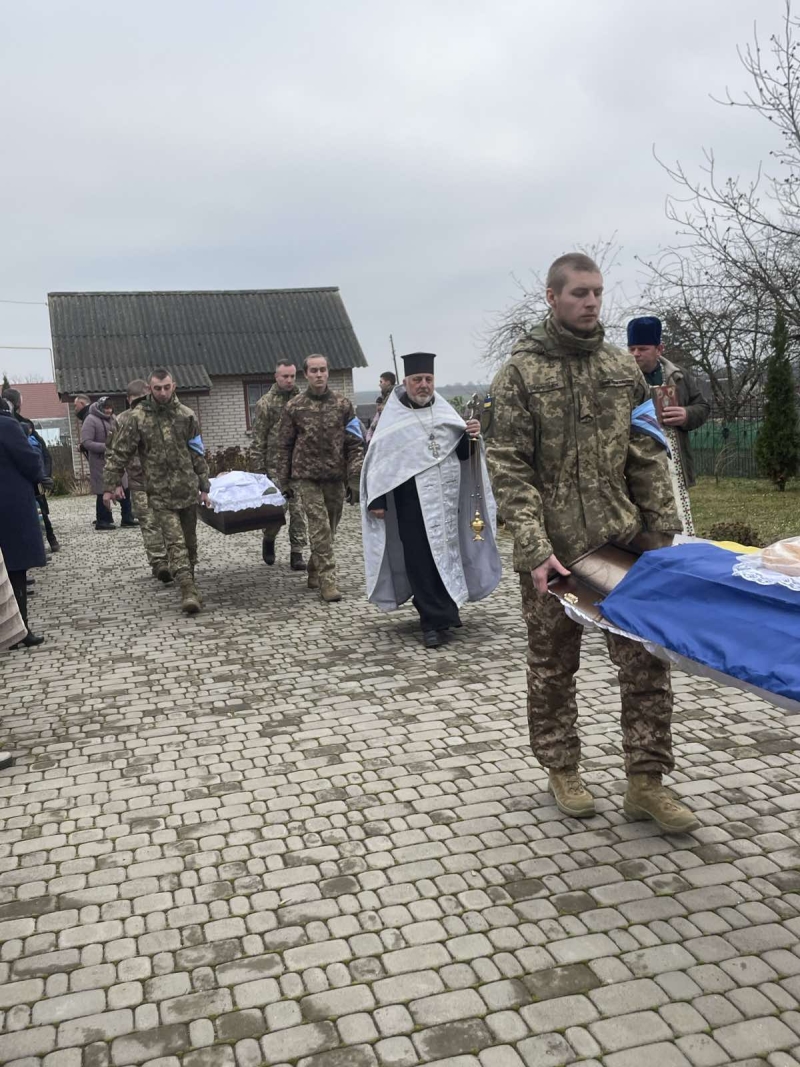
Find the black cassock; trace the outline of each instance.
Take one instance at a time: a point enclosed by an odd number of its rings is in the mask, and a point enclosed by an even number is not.
[[[406,572],[413,595],[412,603],[419,614],[422,631],[441,631],[460,624],[458,608],[448,593],[439,573],[431,551],[414,477],[398,486],[392,492],[397,518],[399,535],[403,548]],[[467,460],[470,454],[470,440],[466,432],[457,446],[456,453],[459,460]],[[383,496],[369,503],[369,510],[386,509],[387,497]]]

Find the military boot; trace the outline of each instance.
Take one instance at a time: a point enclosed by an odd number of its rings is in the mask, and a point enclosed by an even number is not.
[[[160,581],[165,584],[172,582],[173,579],[171,571],[167,563],[162,562],[153,565],[152,570],[153,576]]]
[[[563,769],[549,769],[549,786],[559,810],[566,815],[579,818],[592,817],[596,812],[594,800],[591,794],[584,785],[577,767]]]
[[[318,574],[312,563],[310,561],[308,566],[307,587],[310,589],[319,589],[320,585]]]
[[[180,581],[181,597],[181,608],[187,614],[192,615],[198,613],[201,609],[201,600],[200,595],[191,576],[186,575],[181,577]]]
[[[301,550],[291,550],[290,555],[290,568],[294,571],[306,571],[307,567]]]
[[[326,602],[337,602],[342,599],[342,595],[336,586],[335,580],[327,579],[322,579],[319,583],[320,592],[322,600]]]
[[[624,812],[633,819],[653,819],[665,833],[682,833],[691,832],[699,828],[700,822],[690,809],[678,801],[671,791],[662,785],[661,776],[657,774],[630,774],[628,780],[628,786],[624,799]]]

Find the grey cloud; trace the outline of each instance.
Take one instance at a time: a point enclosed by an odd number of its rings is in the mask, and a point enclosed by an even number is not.
[[[635,283],[634,253],[649,255],[672,236],[662,213],[669,182],[650,154],[653,142],[666,159],[700,160],[702,145],[714,145],[726,167],[748,170],[769,152],[768,137],[748,116],[715,106],[708,94],[745,83],[734,49],[750,35],[755,7],[745,0],[644,4],[631,0],[608,2],[409,2],[187,2],[119,4],[50,1],[5,7],[0,37],[1,116],[5,145],[0,194],[8,208],[0,220],[0,298],[43,299],[48,289],[339,285],[371,364],[358,381],[368,386],[386,360],[390,330],[402,348],[429,347],[441,353],[440,378],[455,380],[480,374],[475,338],[489,313],[515,296],[511,274],[541,267],[572,244],[616,231],[626,250],[620,274]],[[0,343],[48,344],[46,314],[0,304]],[[766,30],[780,19],[782,0],[761,0],[757,15]]]

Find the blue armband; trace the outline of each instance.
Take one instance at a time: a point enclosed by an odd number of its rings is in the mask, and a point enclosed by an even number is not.
[[[363,442],[364,437],[360,422],[356,416],[346,425],[346,432],[348,432]]]
[[[668,455],[671,456],[671,451],[665,434],[657,419],[653,399],[648,399],[633,410],[631,416],[631,423],[633,430],[646,434],[655,440],[666,450]]]

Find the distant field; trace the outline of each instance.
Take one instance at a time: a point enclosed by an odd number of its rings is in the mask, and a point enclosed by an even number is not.
[[[443,396],[447,398],[458,396],[470,397],[476,392],[482,395],[489,391],[489,384],[466,383],[453,385],[437,386],[437,391]],[[378,374],[375,378],[375,385],[373,389],[355,391],[355,405],[362,405],[373,404],[378,393]]]

